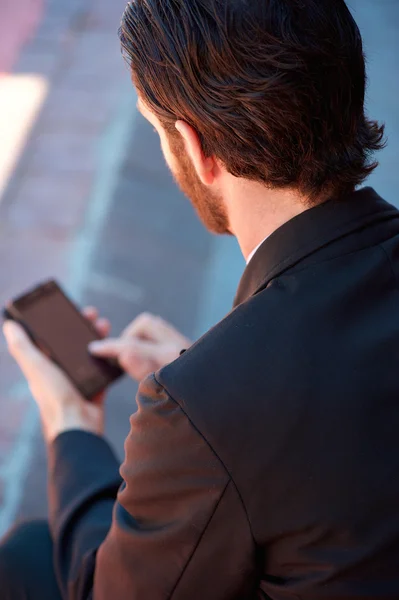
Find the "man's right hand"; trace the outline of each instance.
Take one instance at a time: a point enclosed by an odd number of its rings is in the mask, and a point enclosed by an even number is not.
[[[178,358],[182,350],[191,346],[191,342],[181,334],[172,326],[159,317],[144,312],[134,320],[125,330],[119,338],[109,338],[102,341],[92,343],[89,348],[91,353],[95,356],[107,358],[116,358],[123,369],[133,378],[138,381],[143,380],[146,376]]]

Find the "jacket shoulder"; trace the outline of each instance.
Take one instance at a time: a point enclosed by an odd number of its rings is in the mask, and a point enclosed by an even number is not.
[[[256,430],[259,439],[283,436],[310,411],[323,422],[325,407],[329,410],[333,399],[336,412],[344,407],[355,402],[354,395],[347,399],[348,390],[359,389],[358,372],[362,372],[362,384],[367,388],[370,378],[376,376],[370,369],[370,356],[377,357],[381,366],[380,347],[384,350],[384,365],[388,364],[386,348],[381,346],[381,338],[397,341],[397,332],[392,332],[393,304],[397,291],[390,267],[380,248],[367,248],[359,252],[330,258],[324,262],[304,266],[299,270],[293,270],[271,281],[265,289],[237,308],[211,330],[180,358],[159,373],[159,381],[207,438],[231,447],[231,438],[246,444],[249,431],[254,436]],[[359,348],[359,332],[369,331],[367,341],[362,337],[361,352]],[[385,306],[383,314],[376,310],[376,306]],[[381,367],[381,377],[386,378],[386,374]]]
[[[290,349],[287,345],[287,338],[301,322],[299,309],[292,312],[290,294],[283,282],[275,279],[266,289],[235,309],[200,339],[178,359],[158,372],[155,376],[159,382],[206,437],[208,430],[225,422],[227,414],[231,425],[233,420],[238,422],[246,415],[254,413],[250,408],[251,401],[258,402],[261,397],[265,408],[268,400],[264,392],[265,380],[271,390],[280,381]]]
[[[173,398],[184,406],[189,398],[203,400],[204,395],[211,396],[228,393],[231,385],[237,386],[237,382],[241,383],[256,376],[263,377],[267,374],[271,375],[274,370],[273,361],[267,361],[287,350],[286,335],[291,333],[291,339],[293,331],[303,319],[304,300],[293,302],[293,296],[303,295],[299,289],[292,289],[298,285],[295,278],[287,283],[282,279],[273,280],[267,288],[233,310],[222,320],[212,328],[179,358],[159,371],[156,376],[161,385],[165,387]]]
[[[255,333],[261,321],[265,328],[265,315],[274,313],[278,303],[272,290],[267,290],[247,301],[233,310],[199,339],[176,360],[163,368],[156,375],[157,379],[177,401],[200,389],[209,393],[213,389],[216,382],[231,378],[233,370],[237,379],[240,371],[244,371],[246,367],[242,360],[256,350],[256,344]],[[270,324],[274,323],[271,318]]]

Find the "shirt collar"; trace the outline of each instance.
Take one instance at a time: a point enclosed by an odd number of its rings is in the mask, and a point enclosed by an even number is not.
[[[250,254],[247,259],[246,264],[248,265],[251,260],[256,253],[257,251],[262,245],[267,238],[268,236],[262,240],[260,244],[258,244]]]
[[[298,215],[283,225],[261,243],[249,261],[241,279],[233,306],[241,304],[266,287],[271,280],[319,249],[338,239],[360,228],[381,220],[399,218],[399,211],[385,201],[371,188],[367,187],[341,198],[327,201]]]

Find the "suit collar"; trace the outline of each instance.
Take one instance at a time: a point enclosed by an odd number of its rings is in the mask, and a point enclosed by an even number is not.
[[[308,210],[295,217],[282,226],[264,241],[251,260],[245,270],[240,282],[234,304],[235,307],[246,301],[250,297],[266,287],[271,280],[326,245],[363,227],[381,220],[399,217],[398,210],[386,202],[371,188],[367,187],[355,192],[348,197],[329,201]]]

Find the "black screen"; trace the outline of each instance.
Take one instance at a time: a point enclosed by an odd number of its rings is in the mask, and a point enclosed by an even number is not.
[[[87,347],[89,343],[97,338],[89,326],[74,307],[59,289],[55,288],[49,293],[36,297],[30,302],[17,306],[23,320],[37,341],[49,349],[54,358],[67,374],[77,383],[84,384],[88,381],[102,376],[98,363],[89,353]]]

